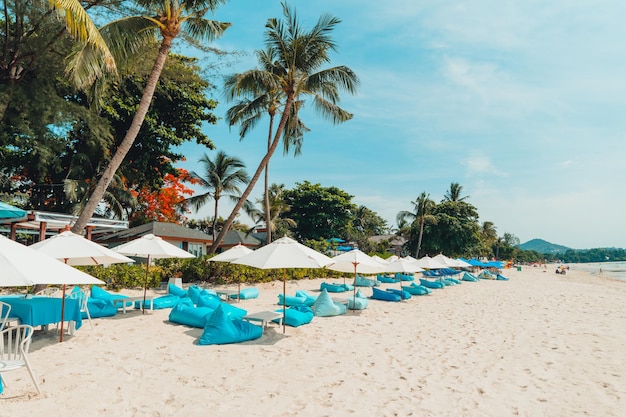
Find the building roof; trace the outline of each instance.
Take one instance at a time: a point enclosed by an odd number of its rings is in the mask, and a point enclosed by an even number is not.
[[[257,247],[263,244],[261,240],[251,235],[246,235],[246,233],[236,230],[229,230],[225,235],[219,247],[226,246],[234,246],[240,244],[247,246]]]
[[[149,234],[153,234],[167,240],[181,240],[208,243],[212,242],[213,237],[199,230],[193,229],[173,223],[157,222],[152,222],[104,236],[97,239],[102,242],[129,241],[143,236]]]
[[[401,246],[405,244],[407,240],[403,237],[392,234],[385,234],[387,235],[382,235],[372,236],[367,239],[369,240],[376,243],[380,243],[385,240],[389,242],[390,245],[395,246]]]

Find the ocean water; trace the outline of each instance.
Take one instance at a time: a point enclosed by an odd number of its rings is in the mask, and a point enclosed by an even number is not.
[[[625,260],[620,262],[607,262],[585,263],[577,263],[569,265],[572,270],[582,270],[594,275],[601,275],[626,281],[626,264]]]

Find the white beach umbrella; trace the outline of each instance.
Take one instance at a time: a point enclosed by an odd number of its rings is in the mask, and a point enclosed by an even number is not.
[[[68,230],[52,237],[36,243],[30,246],[33,249],[46,254],[68,265],[98,265],[118,263],[130,263],[135,261],[125,256],[87,239]],[[62,291],[62,318],[60,332],[60,340],[62,343],[64,316],[64,307],[66,288],[66,284],[63,284]]]
[[[239,244],[209,259],[209,261],[224,262],[230,262],[235,260],[254,251],[241,244]]]
[[[354,249],[350,251],[336,256],[331,259],[333,262],[326,266],[327,269],[340,272],[354,272],[355,280],[356,281],[357,273],[363,273],[367,274],[384,272],[386,266],[358,249]],[[353,297],[356,297],[356,286],[355,284]]]
[[[69,265],[106,265],[116,263],[132,263],[134,260],[74,233],[70,231],[64,231],[64,232],[29,246],[32,248],[64,262]]]
[[[405,274],[409,274],[413,275],[414,273],[423,271],[424,269],[417,265],[415,261],[412,261],[405,258],[398,258],[384,266],[385,272],[389,272]],[[402,282],[399,283],[402,285]]]
[[[331,258],[295,241],[295,240],[288,237],[283,237],[248,254],[234,260],[230,263],[245,265],[262,269],[283,269],[283,296],[286,297],[286,268],[322,268],[331,262]],[[285,331],[285,318],[286,308],[285,303],[283,303],[283,334]]]
[[[0,287],[29,286],[40,284],[53,285],[75,285],[104,284],[104,282],[43,253],[9,239],[0,235]]]
[[[377,255],[374,255],[370,257],[375,260],[384,265],[388,263],[388,261],[387,260],[382,258]]]
[[[415,263],[419,266],[424,269],[440,269],[447,268],[448,266],[442,262],[433,258],[431,258],[428,256],[424,256],[416,261]]]
[[[170,243],[165,241],[160,237],[150,234],[148,234],[129,242],[112,248],[113,251],[125,255],[147,259],[146,266],[146,277],[144,285],[144,299],[142,305],[142,313],[145,313],[145,305],[149,267],[151,259],[164,258],[192,258],[195,256],[190,253],[181,249]]]
[[[439,254],[435,256],[434,255],[433,259],[439,261],[448,267],[452,268],[457,266],[457,262],[453,259],[448,257],[442,254]]]
[[[227,250],[209,259],[209,261],[218,262],[231,262],[243,256],[253,252],[253,251],[240,243]],[[241,282],[238,279],[238,298],[241,294],[240,287]]]

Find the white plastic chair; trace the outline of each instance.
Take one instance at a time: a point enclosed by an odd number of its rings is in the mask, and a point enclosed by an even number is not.
[[[88,307],[87,303],[88,299],[87,295],[84,290],[81,289],[80,291],[75,291],[71,293],[66,297],[77,300],[79,304],[81,313],[85,313],[89,322],[91,328],[93,331],[93,326]]]
[[[7,324],[11,309],[11,305],[0,301],[0,332],[4,329]]]
[[[54,297],[59,291],[59,289],[55,287],[48,287],[35,293],[36,297],[37,296]]]
[[[4,329],[0,333],[0,374],[11,371],[26,367],[39,395],[41,391],[28,360],[28,353],[33,332],[33,327],[29,325],[19,325]],[[3,386],[6,387],[5,379],[3,377],[2,382]]]

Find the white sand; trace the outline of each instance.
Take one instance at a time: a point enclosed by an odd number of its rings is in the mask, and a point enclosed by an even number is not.
[[[35,336],[30,357],[44,393],[37,395],[25,369],[3,375],[9,385],[0,397],[0,416],[257,416],[495,416],[557,417],[626,415],[626,282],[598,278],[574,270],[563,276],[554,274],[553,266],[545,270],[537,268],[505,271],[510,281],[469,282],[399,303],[371,300],[367,310],[338,317],[316,318],[308,325],[283,331],[273,324],[259,340],[234,345],[196,346],[201,330],[168,323],[169,308],[144,315],[137,311],[107,319],[94,319],[94,331],[85,320],[83,328],[60,344],[53,331]],[[250,312],[277,309],[277,294],[282,292],[282,282],[260,285],[261,297],[236,304]],[[296,289],[317,290],[322,279],[288,283],[287,293],[293,295]]]

